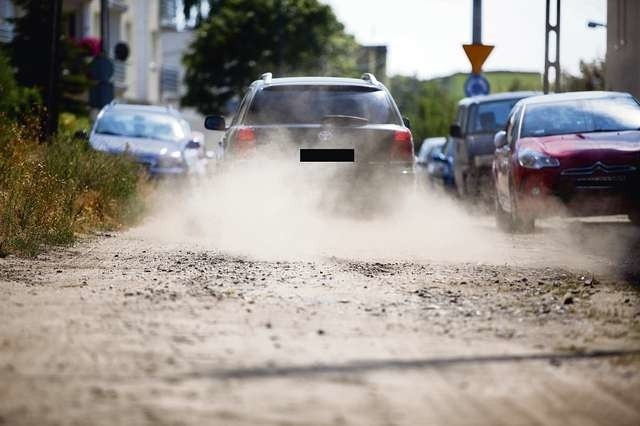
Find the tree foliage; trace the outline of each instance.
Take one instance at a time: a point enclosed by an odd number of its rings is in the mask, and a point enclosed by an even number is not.
[[[40,104],[41,100],[37,90],[22,87],[17,84],[14,73],[15,72],[8,58],[3,51],[0,51],[0,119],[5,118],[16,120],[21,118],[32,109],[33,106]]]
[[[262,73],[270,71],[278,76],[307,75],[356,75],[356,51],[358,46],[353,37],[345,33],[343,25],[338,21],[330,7],[315,0],[219,0],[214,2],[209,14],[197,29],[196,37],[184,59],[186,70],[185,81],[188,91],[181,101],[184,106],[193,106],[203,113],[221,112],[229,100],[242,94],[248,85]]]
[[[455,113],[456,101],[443,86],[436,81],[427,81],[421,80],[416,77],[402,76],[393,76],[390,80],[390,90],[401,112],[410,119],[417,150],[423,139],[429,137],[446,136]]]
[[[567,73],[563,73],[561,84],[563,91],[582,91],[605,90],[605,62],[601,60],[595,60],[591,62],[580,61],[580,76],[575,76]]]

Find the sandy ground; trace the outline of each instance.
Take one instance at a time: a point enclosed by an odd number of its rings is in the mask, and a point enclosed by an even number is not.
[[[481,245],[450,261],[434,252],[401,257],[389,246],[385,255],[317,256],[308,259],[276,260],[254,255],[231,254],[208,244],[157,239],[146,230],[87,237],[73,248],[54,250],[33,260],[0,258],[0,425],[96,424],[227,425],[360,424],[364,425],[477,424],[640,425],[640,303],[637,274],[638,232],[621,218],[604,221],[549,221],[534,235],[491,239],[492,255],[484,261]],[[489,219],[473,224],[488,234],[497,234]]]

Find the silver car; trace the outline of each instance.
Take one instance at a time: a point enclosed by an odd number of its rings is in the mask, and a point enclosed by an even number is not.
[[[205,173],[207,161],[202,140],[191,129],[189,125],[174,108],[167,107],[113,103],[104,107],[98,115],[89,137],[90,144],[95,150],[116,154],[129,154],[146,167],[151,176],[167,176],[200,175]]]

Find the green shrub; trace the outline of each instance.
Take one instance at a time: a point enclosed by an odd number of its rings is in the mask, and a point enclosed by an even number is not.
[[[21,87],[15,82],[15,71],[4,53],[0,48],[0,114],[15,119],[26,115],[32,112],[33,108],[41,103],[40,95],[36,89]]]
[[[130,223],[137,218],[142,209],[139,189],[143,184],[138,166],[129,158],[104,154],[90,149],[86,141],[75,139],[67,134],[61,134],[48,144],[39,144],[34,128],[38,126],[24,125],[0,118],[0,255],[11,253],[34,255],[47,245],[71,244],[77,232],[86,232],[96,229],[116,228]]]

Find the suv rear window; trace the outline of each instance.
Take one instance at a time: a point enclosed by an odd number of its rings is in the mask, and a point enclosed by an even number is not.
[[[327,86],[315,85],[311,86],[298,85],[294,86],[273,86],[267,87],[256,93],[248,112],[246,122],[255,125],[278,124],[320,124],[327,115],[342,115],[358,117],[367,119],[370,124],[400,124],[400,120],[392,106],[386,93],[381,89],[355,86]]]

